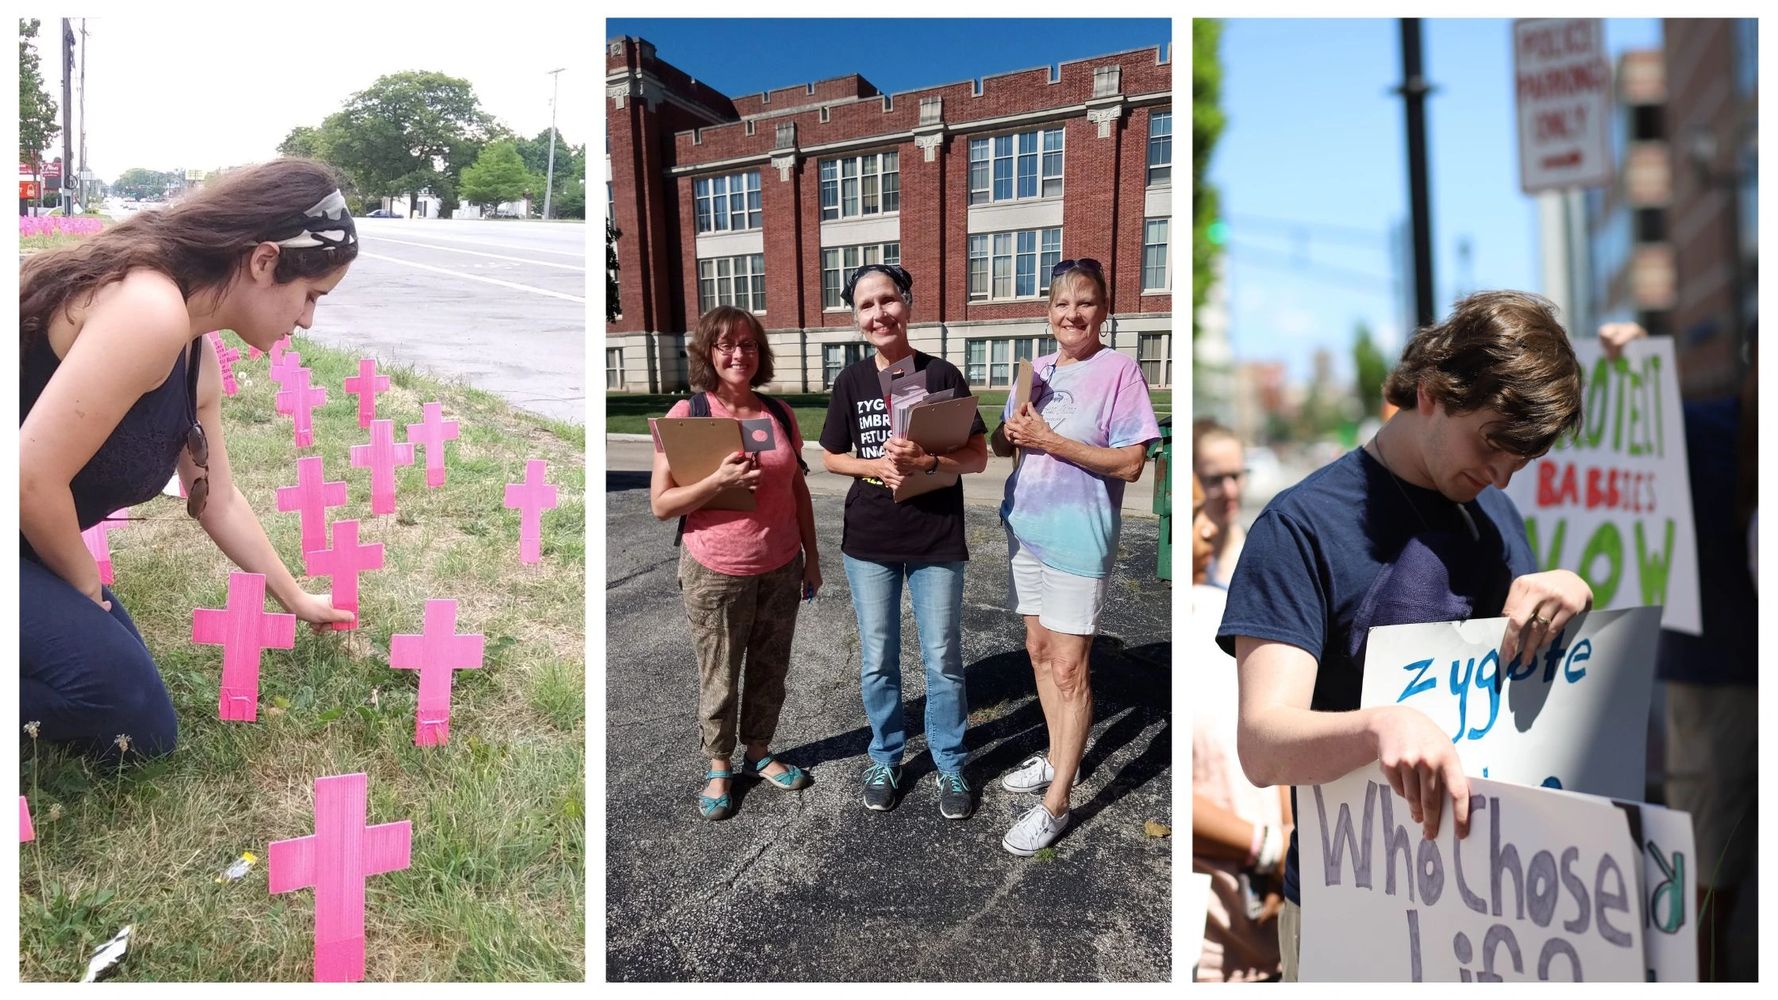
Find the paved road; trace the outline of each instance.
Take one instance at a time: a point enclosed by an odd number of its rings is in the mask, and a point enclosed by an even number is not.
[[[610,471],[649,471],[652,466],[652,443],[646,435],[612,434],[606,436],[606,468]],[[1002,501],[1006,480],[1012,470],[1011,460],[991,457],[987,471],[962,477],[966,504],[998,507]],[[1126,523],[1133,518],[1157,519],[1153,511],[1155,463],[1151,460],[1137,483],[1127,485],[1122,508]],[[820,446],[805,447],[804,459],[810,468],[809,485],[813,496],[844,497],[852,483],[852,478],[826,472],[820,460]]]
[[[1094,731],[1074,806],[1075,824],[1047,860],[1016,858],[999,845],[1008,826],[1036,799],[1003,791],[997,777],[1046,742],[1020,623],[1004,608],[1004,536],[992,512],[971,506],[966,521],[972,558],[966,570],[963,637],[970,709],[968,780],[976,790],[979,809],[966,823],[940,818],[921,723],[925,697],[914,626],[904,606],[904,699],[910,732],[905,799],[893,813],[871,813],[862,807],[859,788],[870,734],[859,701],[855,625],[838,549],[843,500],[824,491],[814,499],[827,585],[800,613],[786,705],[774,749],[815,775],[815,785],[795,795],[739,782],[736,817],[719,824],[702,821],[693,807],[702,767],[694,718],[696,678],[678,592],[672,530],[648,514],[646,476],[638,471],[607,471],[607,551],[607,977],[614,981],[1149,981],[1169,978],[1171,840],[1145,836],[1146,819],[1171,824],[1170,586],[1153,578],[1157,520],[1127,518],[1109,607],[1093,652]]]
[[[403,363],[495,393],[521,409],[576,423],[585,421],[586,255],[584,224],[555,222],[368,219],[357,220],[361,252],[348,277],[318,308],[315,327],[305,335],[324,344],[365,350],[390,363]]]

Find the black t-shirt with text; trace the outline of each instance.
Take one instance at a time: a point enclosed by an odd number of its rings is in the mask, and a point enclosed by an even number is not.
[[[856,479],[845,500],[842,552],[856,559],[878,562],[951,562],[967,560],[961,482],[895,504],[889,488],[873,477]],[[830,453],[853,453],[866,461],[879,458],[889,437],[890,416],[880,383],[875,354],[844,369],[836,378],[819,443]],[[928,392],[955,389],[958,396],[972,395],[962,373],[950,362],[916,351],[914,370],[926,372]],[[986,434],[986,427],[977,413],[971,434]]]

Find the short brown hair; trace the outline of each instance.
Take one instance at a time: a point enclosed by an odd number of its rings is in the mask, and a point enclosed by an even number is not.
[[[1445,321],[1419,330],[1405,347],[1400,363],[1384,382],[1384,397],[1399,408],[1412,409],[1417,405],[1417,391],[1422,388],[1450,413],[1465,413],[1485,408],[1497,410],[1505,420],[1484,430],[1490,445],[1524,457],[1544,454],[1558,438],[1573,431],[1581,422],[1582,372],[1566,333],[1556,318],[1556,307],[1544,297],[1517,290],[1478,292],[1459,301]]]
[[[752,331],[759,346],[758,367],[749,384],[756,387],[768,383],[774,378],[773,355],[761,324],[753,314],[732,305],[721,305],[701,316],[688,351],[689,381],[692,391],[714,391],[720,381],[710,360],[712,352],[721,336],[742,327]]]

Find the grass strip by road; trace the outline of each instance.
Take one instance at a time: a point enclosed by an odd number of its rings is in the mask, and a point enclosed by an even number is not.
[[[687,398],[686,394],[607,394],[605,433],[648,434],[647,419],[664,415],[674,403]],[[770,393],[791,406],[805,443],[817,442],[826,418],[830,393]],[[991,429],[998,423],[1007,395],[1007,390],[977,390],[976,396],[984,423]],[[1149,395],[1158,418],[1171,415],[1171,390],[1151,390]]]
[[[322,455],[327,480],[347,480],[349,502],[327,516],[359,519],[361,542],[385,545],[385,568],[361,576],[361,630],[317,636],[300,624],[294,650],[266,650],[262,660],[258,723],[223,723],[216,718],[221,649],[191,643],[192,608],[224,608],[230,565],[173,498],[163,497],[129,511],[138,521],[110,534],[119,595],[155,656],[179,714],[179,746],[165,758],[101,767],[27,739],[21,747],[21,791],[31,798],[37,841],[20,846],[20,977],[25,980],[78,980],[91,949],[127,924],[134,925],[130,955],[115,978],[146,981],[308,981],[312,974],[314,892],[267,893],[266,843],[313,833],[313,779],[360,770],[369,773],[369,822],[413,821],[412,865],[367,882],[367,980],[583,981],[585,975],[584,428],[516,411],[495,396],[392,366],[376,413],[404,428],[436,399],[463,436],[448,445],[447,484],[428,490],[421,465],[399,469],[396,515],[370,514],[368,471],[350,468],[348,448],[369,438],[357,425],[357,399],[341,389],[359,357],[298,338],[297,347],[329,401],[315,412],[315,447],[297,452],[290,417],[274,414],[267,358],[236,363],[241,393],[222,402],[233,476],[288,566],[301,573],[297,514],[277,512],[274,489],[294,483],[297,456]],[[417,672],[387,667],[391,634],[419,632],[427,598],[458,600],[457,632],[486,635],[483,668],[455,672],[449,743],[414,747]],[[505,483],[521,481],[530,458],[545,458],[561,504],[542,516],[542,563],[518,563],[519,512],[502,507]],[[219,882],[216,877],[245,851],[259,858],[245,878]],[[329,581],[299,577],[319,593]]]

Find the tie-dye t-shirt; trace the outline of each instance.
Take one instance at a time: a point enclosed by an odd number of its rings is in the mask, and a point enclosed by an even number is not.
[[[1008,478],[1000,516],[1022,545],[1047,567],[1095,580],[1109,575],[1114,561],[1125,482],[1114,477],[1101,476],[1042,452],[1026,451],[1018,469]],[[1110,348],[1102,348],[1087,360],[1056,367],[1056,353],[1034,360],[1034,406],[1058,435],[1095,447],[1116,448],[1153,441],[1160,435],[1142,372],[1136,361]],[[1011,417],[1009,400],[1001,419]]]

